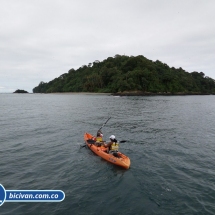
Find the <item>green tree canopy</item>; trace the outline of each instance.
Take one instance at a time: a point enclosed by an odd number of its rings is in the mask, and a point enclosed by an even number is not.
[[[127,56],[118,54],[113,57],[109,57],[102,61],[95,60],[93,63],[88,63],[88,66],[84,65],[76,70],[72,68],[67,72],[47,83],[41,81],[33,90],[34,93],[72,92],[105,92],[112,93],[128,91],[135,91],[159,93],[167,93],[165,92],[174,93],[206,93],[215,94],[215,80],[207,76],[202,72],[195,72],[189,73],[182,69],[181,67],[177,69],[173,67],[171,68],[166,64],[158,60],[154,61],[154,62],[141,55],[137,56]]]

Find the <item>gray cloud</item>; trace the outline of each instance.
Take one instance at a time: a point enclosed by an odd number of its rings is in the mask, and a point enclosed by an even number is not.
[[[101,61],[116,54],[134,55],[143,55],[152,60],[159,60],[177,68],[181,67],[189,72],[196,71],[203,71],[206,75],[215,79],[215,64],[214,60],[215,54],[215,28],[214,24],[215,16],[215,3],[210,0],[201,1],[191,0],[165,0],[161,1],[157,0],[135,0],[131,1],[125,0],[111,0],[107,1],[85,0],[76,1],[62,0],[39,0],[35,1],[21,0],[1,0],[0,13],[0,92],[10,92],[18,88],[22,88],[29,91],[34,87],[38,85],[40,81],[49,81],[59,76],[72,68],[76,69],[81,66],[97,60]]]

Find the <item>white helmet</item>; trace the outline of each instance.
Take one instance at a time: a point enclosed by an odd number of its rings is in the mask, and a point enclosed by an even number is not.
[[[115,139],[115,136],[113,135],[112,134],[109,138],[113,140]]]

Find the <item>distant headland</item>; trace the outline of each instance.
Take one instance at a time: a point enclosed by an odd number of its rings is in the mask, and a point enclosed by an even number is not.
[[[113,57],[109,57],[101,62],[97,60],[87,65],[84,65],[77,69],[72,69],[58,77],[46,83],[42,81],[33,89],[33,93],[54,93],[77,92],[102,93],[110,93],[114,95],[143,95],[202,95],[215,94],[215,80],[207,76],[202,72],[194,71],[190,73],[181,68],[170,67],[166,64],[158,60],[152,61],[141,55],[137,56],[116,55]]]
[[[18,89],[14,92],[12,93],[29,93],[27,91]]]

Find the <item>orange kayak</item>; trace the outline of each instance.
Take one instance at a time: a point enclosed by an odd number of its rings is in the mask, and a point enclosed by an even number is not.
[[[96,137],[88,133],[85,133],[84,135],[84,139],[86,144],[93,152],[107,161],[113,164],[117,165],[126,169],[129,169],[130,165],[130,158],[125,155],[117,151],[118,157],[116,157],[112,154],[110,154],[106,152],[106,148],[103,146],[96,146],[96,145],[92,143],[95,138]]]

